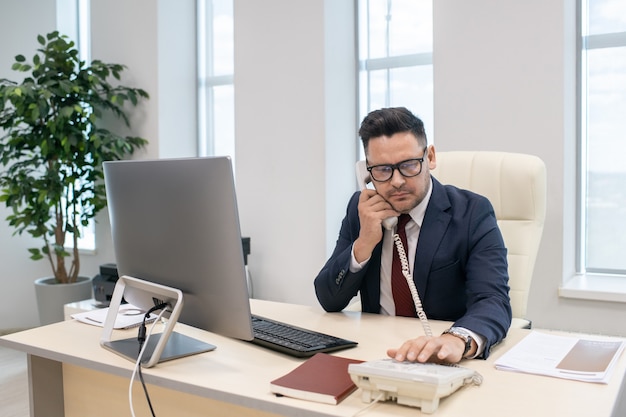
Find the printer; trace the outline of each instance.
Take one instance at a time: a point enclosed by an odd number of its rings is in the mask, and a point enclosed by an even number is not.
[[[116,264],[112,263],[109,263],[100,265],[100,273],[94,277],[92,281],[95,304],[99,307],[108,307],[110,303],[116,283],[118,279],[118,273]]]

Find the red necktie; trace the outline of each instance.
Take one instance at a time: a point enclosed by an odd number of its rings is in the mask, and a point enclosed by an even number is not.
[[[395,241],[393,247],[392,270],[391,277],[392,291],[397,316],[416,317],[415,306],[405,277],[402,272],[402,266]],[[405,226],[411,218],[409,214],[401,214],[398,219],[397,232],[402,242],[404,249],[408,256],[407,240]]]

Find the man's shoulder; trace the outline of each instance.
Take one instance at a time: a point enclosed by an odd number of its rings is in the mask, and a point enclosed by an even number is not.
[[[358,206],[359,199],[361,192],[362,191],[357,191],[353,193],[348,201],[348,206],[349,210],[351,208],[353,209]]]

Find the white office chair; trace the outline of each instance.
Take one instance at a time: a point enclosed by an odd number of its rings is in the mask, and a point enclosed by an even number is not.
[[[530,328],[531,322],[526,317],[528,297],[536,258],[542,235],[546,212],[546,170],[544,162],[536,156],[516,153],[477,151],[453,151],[449,152],[437,152],[437,167],[431,174],[443,184],[449,184],[478,193],[488,198],[493,205],[498,223],[508,250],[509,285],[513,317],[512,327]]]

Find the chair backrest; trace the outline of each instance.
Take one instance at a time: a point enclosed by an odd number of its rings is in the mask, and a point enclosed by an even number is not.
[[[448,152],[437,152],[437,168],[432,171],[433,176],[443,184],[449,184],[478,193],[488,198],[492,204],[508,251],[509,281],[511,302],[514,319],[526,319],[528,296],[536,258],[543,230],[546,212],[546,170],[544,162],[537,156],[515,153],[480,151],[452,151]]]

